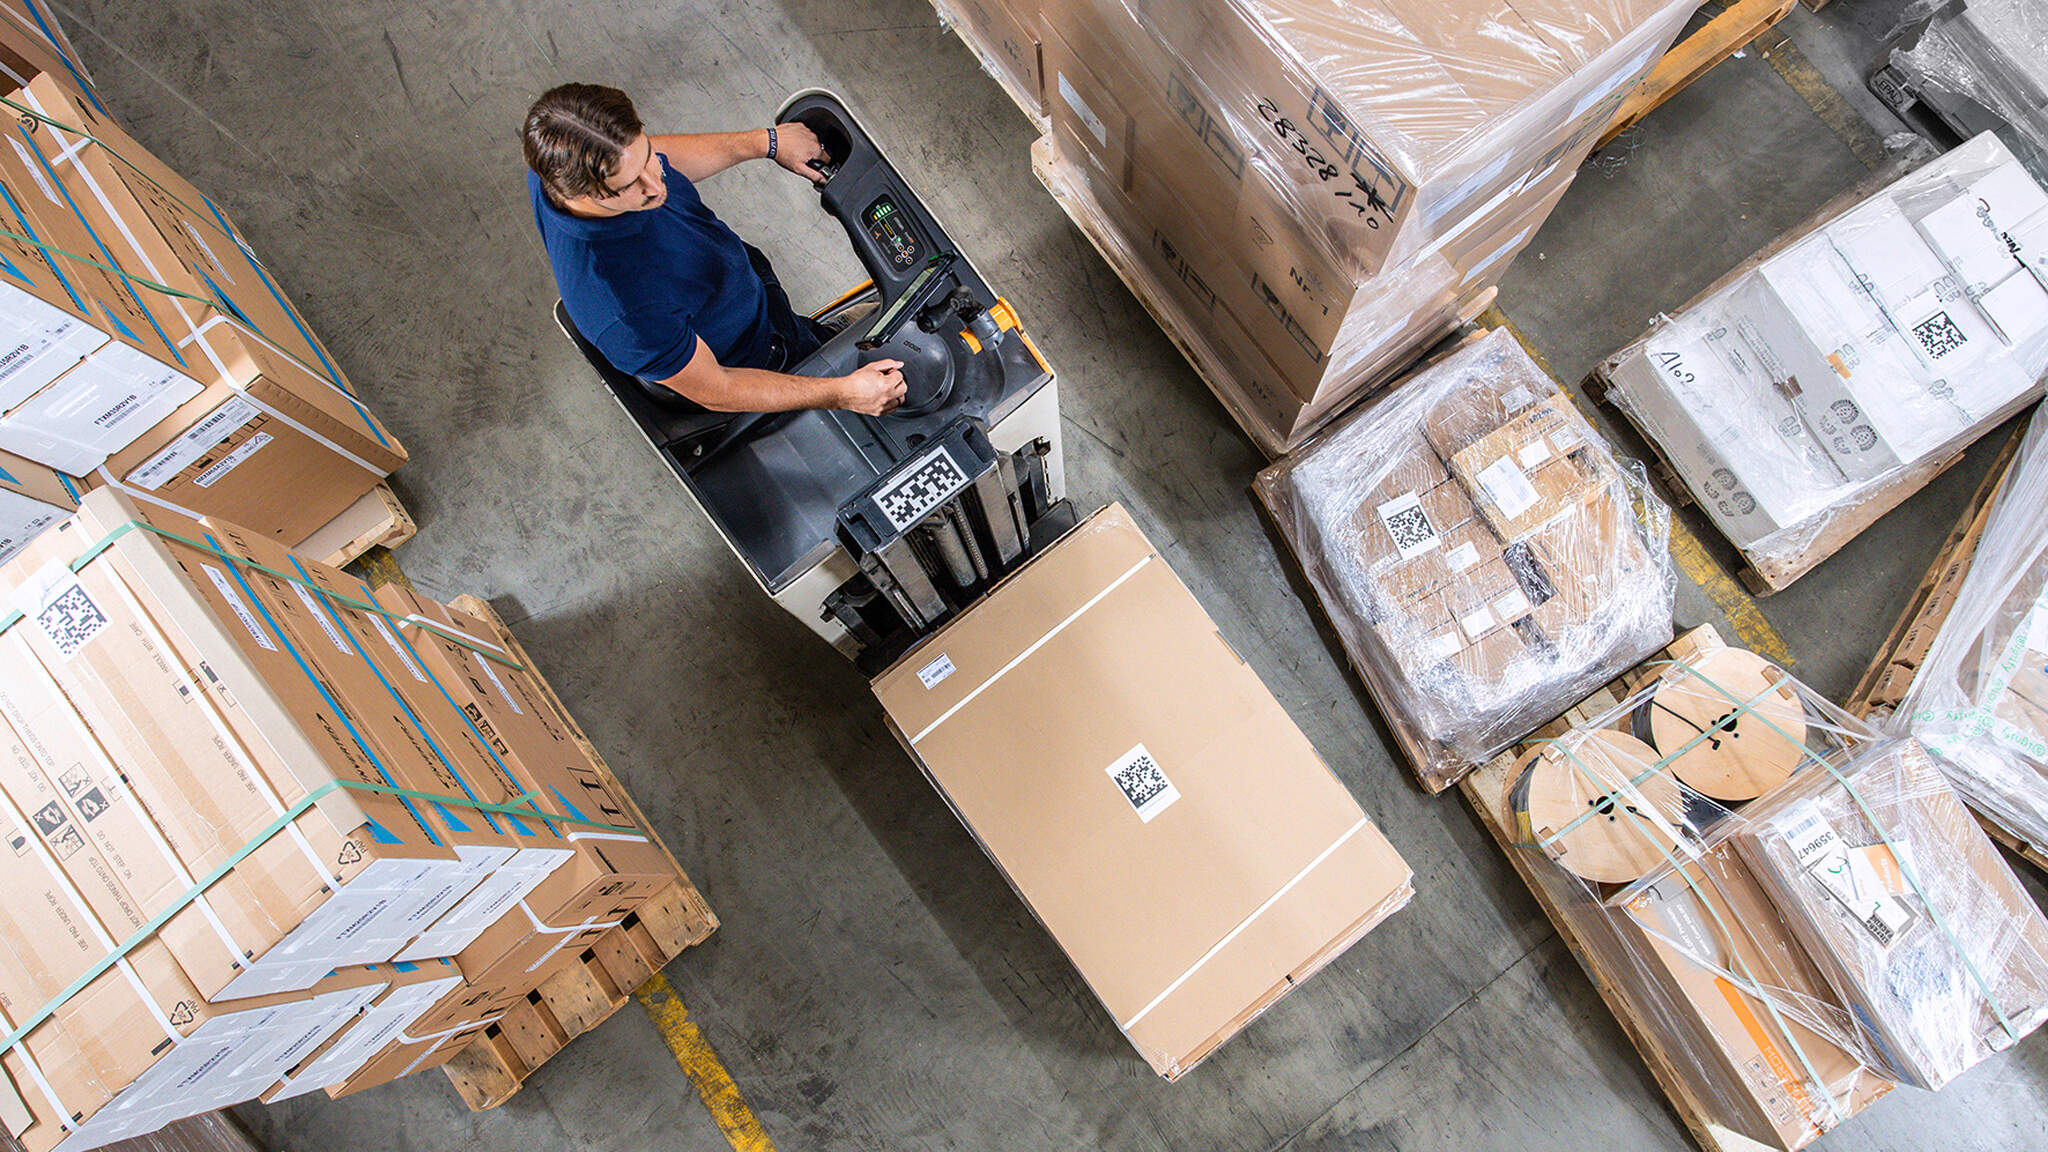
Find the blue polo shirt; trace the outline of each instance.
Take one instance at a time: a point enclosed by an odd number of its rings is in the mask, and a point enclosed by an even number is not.
[[[722,366],[757,367],[768,365],[772,333],[765,284],[751,263],[744,243],[704,203],[693,184],[660,158],[669,194],[660,208],[601,218],[583,218],[566,213],[549,202],[536,175],[527,174],[533,209],[563,302],[576,327],[620,370],[653,382],[671,377],[689,364],[700,336]]]

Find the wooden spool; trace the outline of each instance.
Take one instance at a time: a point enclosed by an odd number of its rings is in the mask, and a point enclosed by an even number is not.
[[[1666,757],[1687,749],[1669,762],[1669,772],[1691,789],[1720,802],[1739,802],[1754,799],[1785,781],[1801,765],[1808,728],[1804,708],[1788,676],[1769,661],[1744,649],[1729,647],[1709,652],[1695,661],[1667,668],[1651,688],[1650,695],[1630,714],[1627,727],[1633,736]]]
[[[1657,759],[1654,749],[1627,733],[1603,728],[1535,746],[1520,761],[1507,800],[1520,841],[1540,846],[1560,867],[1590,881],[1627,884],[1667,861],[1684,826],[1682,792],[1666,771],[1652,771]]]

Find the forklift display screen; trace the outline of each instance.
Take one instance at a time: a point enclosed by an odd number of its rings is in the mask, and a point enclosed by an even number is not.
[[[873,202],[863,213],[862,221],[870,236],[877,242],[883,255],[897,268],[906,270],[916,265],[920,255],[920,244],[912,226],[889,196],[884,195]]]

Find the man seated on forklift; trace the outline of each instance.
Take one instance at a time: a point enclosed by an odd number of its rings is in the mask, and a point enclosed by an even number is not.
[[[810,128],[793,122],[753,131],[680,135],[648,135],[625,92],[600,85],[566,84],[549,90],[532,105],[521,130],[533,207],[564,305],[577,330],[617,368],[680,398],[674,406],[720,412],[773,412],[831,407],[880,416],[900,405],[907,389],[897,360],[876,360],[841,378],[814,378],[787,374],[832,335],[823,325],[794,312],[764,253],[743,241],[705,205],[694,184],[748,159],[764,158],[819,183],[825,177],[810,164],[828,157]]]

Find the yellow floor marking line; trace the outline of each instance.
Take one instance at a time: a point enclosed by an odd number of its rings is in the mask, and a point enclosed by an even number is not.
[[[681,1070],[695,1086],[702,1101],[735,1152],[775,1152],[775,1147],[748,1105],[741,1092],[665,977],[658,973],[636,991],[635,996],[656,1027]]]
[[[1788,644],[1766,618],[1752,597],[1733,579],[1673,510],[1669,532],[1669,551],[1676,568],[1703,591],[1722,613],[1745,647],[1787,669],[1795,662]],[[1559,378],[1546,359],[1496,305],[1475,319],[1480,326],[1506,328],[1517,340],[1530,357],[1553,381]],[[1583,404],[1583,398],[1575,396],[1575,402]]]

